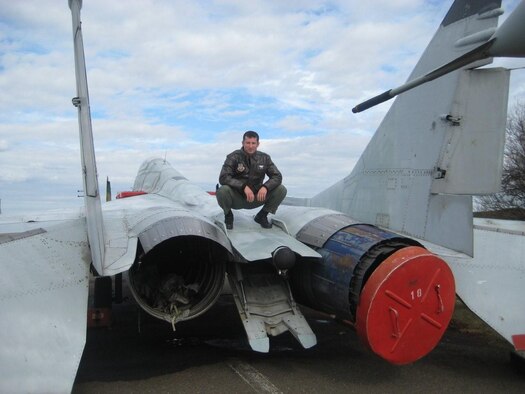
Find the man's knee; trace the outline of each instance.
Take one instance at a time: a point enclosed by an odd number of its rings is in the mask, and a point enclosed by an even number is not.
[[[286,196],[287,192],[287,190],[285,186],[281,184],[282,185],[278,185],[271,193],[273,196],[276,202],[279,203],[283,201]]]
[[[232,190],[230,186],[226,185],[222,185],[216,192],[216,196],[219,206],[226,209],[231,208],[232,200]]]
[[[287,192],[287,190],[285,186],[281,184],[271,191],[270,195],[268,196],[267,201],[265,205],[265,210],[266,210],[271,213],[275,214],[277,209],[286,196]]]
[[[221,199],[231,194],[231,187],[227,185],[223,185],[219,187],[216,192],[217,199],[221,198]]]

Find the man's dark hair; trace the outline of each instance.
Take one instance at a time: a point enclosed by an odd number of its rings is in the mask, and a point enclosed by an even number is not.
[[[256,138],[258,143],[259,141],[259,136],[257,132],[249,130],[250,131],[246,131],[243,136],[243,141],[247,138]]]

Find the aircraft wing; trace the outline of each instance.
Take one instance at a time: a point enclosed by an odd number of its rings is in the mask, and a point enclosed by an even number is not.
[[[0,349],[0,392],[70,392],[82,354],[85,341],[90,257],[84,218],[77,215],[77,219],[55,220],[38,223],[12,223],[0,222],[0,264],[2,272],[0,279],[0,307],[2,314],[0,325],[3,340]]]

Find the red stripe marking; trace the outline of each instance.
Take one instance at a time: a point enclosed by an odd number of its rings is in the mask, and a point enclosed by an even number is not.
[[[525,351],[525,334],[520,334],[522,335],[513,335],[512,338],[513,343],[515,348],[515,350],[521,351]]]
[[[147,194],[146,192],[142,191],[124,191],[126,192],[121,192],[117,194],[116,199],[118,199],[132,197],[134,196]]]

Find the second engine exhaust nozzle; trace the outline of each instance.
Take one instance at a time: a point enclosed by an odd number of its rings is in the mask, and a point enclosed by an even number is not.
[[[453,314],[455,302],[455,286],[452,272],[444,261],[424,248],[412,246],[398,250],[379,265],[370,276],[362,290],[356,318],[356,329],[359,336],[372,351],[393,364],[407,364],[415,361],[427,354],[437,345],[447,328]]]
[[[323,259],[313,264],[298,264],[292,271],[292,282],[298,301],[315,309],[354,323],[359,336],[372,351],[384,359],[394,364],[408,364],[425,356],[438,344],[450,322],[455,307],[455,285],[452,271],[443,260],[423,247],[419,242],[368,224],[354,224],[341,229],[330,236],[318,250]],[[319,220],[315,225],[326,228],[326,224]]]

